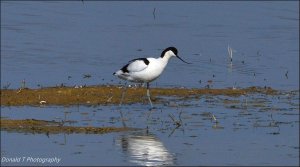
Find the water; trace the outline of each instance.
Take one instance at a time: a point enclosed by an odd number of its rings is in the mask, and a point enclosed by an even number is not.
[[[293,165],[299,164],[299,93],[294,94],[284,94],[277,97],[262,95],[249,95],[245,97],[233,98],[222,96],[206,96],[191,101],[173,100],[171,104],[156,104],[159,109],[149,112],[146,105],[141,104],[125,105],[120,109],[115,106],[85,106],[63,107],[2,107],[2,117],[13,119],[36,119],[60,121],[64,120],[68,125],[77,126],[115,126],[120,127],[124,126],[142,128],[138,131],[114,133],[101,135],[79,134],[62,134],[54,135],[5,132],[1,132],[2,141],[1,145],[3,157],[57,157],[62,159],[59,165],[148,165],[152,166],[165,165]],[[181,126],[177,127],[172,119],[176,121],[181,121]],[[21,163],[2,163],[12,165],[18,165]],[[212,115],[216,116],[217,122],[212,119]],[[148,134],[145,130],[148,125]],[[22,164],[33,165],[27,162]]]
[[[178,60],[171,60],[162,77],[155,81],[152,85],[166,86],[205,87],[208,80],[214,80],[214,88],[221,87],[271,86],[278,89],[297,89],[299,85],[299,15],[298,2],[157,2],[87,2],[83,4],[79,2],[1,2],[1,88],[10,84],[9,88],[19,88],[23,79],[27,86],[33,88],[57,85],[63,83],[70,86],[81,85],[115,84],[120,81],[111,74],[133,59],[139,57],[149,56],[158,57],[163,49],[169,46],[176,46],[179,51],[179,55],[194,64],[187,65]],[[232,67],[229,60],[227,50],[228,45],[234,49]],[[83,78],[84,74],[90,74],[92,78]],[[153,13],[155,7],[155,18]]]
[[[153,87],[167,87],[182,86],[192,88],[204,88],[212,80],[211,88],[262,86],[270,86],[276,89],[287,91],[299,90],[299,2],[94,2],[90,1],[80,2],[35,2],[1,1],[1,88],[20,88],[23,79],[28,87],[35,88],[64,84],[68,86],[81,85],[119,84],[119,80],[111,75],[130,59],[147,56],[158,57],[163,49],[169,46],[178,47],[180,57],[194,64],[188,65],[173,58],[161,77],[152,83]],[[217,96],[206,96],[192,100],[172,100],[167,104],[155,104],[159,109],[152,112],[148,119],[147,104],[124,105],[121,109],[126,120],[125,125],[142,129],[137,131],[106,134],[102,135],[72,134],[60,134],[47,136],[43,134],[26,134],[1,131],[1,157],[61,157],[61,163],[48,165],[229,165],[299,165],[299,91],[294,94],[283,94],[279,96],[252,95],[236,98]],[[71,126],[123,126],[120,110],[115,106],[75,106],[67,107],[53,106],[31,107],[1,107],[1,117],[15,119],[69,120]],[[3,165],[41,165],[41,163],[8,163],[2,162]],[[229,59],[227,49],[228,45],[234,49],[232,64]],[[174,117],[177,121],[182,120],[182,124],[178,129],[170,117]],[[149,128],[148,134],[145,129],[148,124]],[[92,76],[85,79],[86,73]],[[213,114],[219,123],[212,119]]]

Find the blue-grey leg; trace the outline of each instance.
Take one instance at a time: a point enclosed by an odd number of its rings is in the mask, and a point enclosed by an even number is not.
[[[121,106],[123,102],[123,100],[125,96],[127,89],[127,83],[125,83],[125,84],[122,91],[121,100],[119,106]]]
[[[118,111],[120,111],[121,119],[123,127],[127,127],[125,121],[123,114],[121,109]]]
[[[122,89],[124,89],[122,91],[121,100],[119,106],[120,108],[123,102],[123,100],[125,96],[127,89],[127,82],[125,82],[125,83]],[[125,121],[124,122],[124,117],[121,109],[118,111],[120,111],[121,119],[123,126],[123,127],[127,127]]]
[[[152,109],[153,107],[150,95],[149,86],[149,82],[147,82],[147,95],[149,102],[151,106]]]

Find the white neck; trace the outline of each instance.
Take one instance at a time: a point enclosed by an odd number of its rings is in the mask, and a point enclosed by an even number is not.
[[[174,54],[172,51],[168,51],[168,53],[167,51],[162,59],[164,61],[168,62],[171,57],[175,55]]]

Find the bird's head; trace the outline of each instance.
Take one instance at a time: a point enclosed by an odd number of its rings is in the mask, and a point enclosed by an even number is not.
[[[166,58],[168,59],[174,56],[175,57],[176,57],[185,63],[190,64],[192,64],[185,61],[180,57],[178,55],[178,50],[174,47],[169,47],[165,49],[161,54],[161,58]]]

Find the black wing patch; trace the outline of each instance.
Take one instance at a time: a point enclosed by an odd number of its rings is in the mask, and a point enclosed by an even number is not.
[[[136,58],[138,59],[134,59],[130,61],[129,62],[129,63],[120,69],[124,72],[122,73],[129,73],[128,67],[131,65],[136,61],[143,61],[144,62],[146,66],[150,63],[148,59],[146,58]],[[146,68],[145,66],[144,68]]]
[[[128,73],[129,72],[127,68],[129,65],[128,63],[127,65],[126,65],[120,69],[124,72],[122,73]]]

